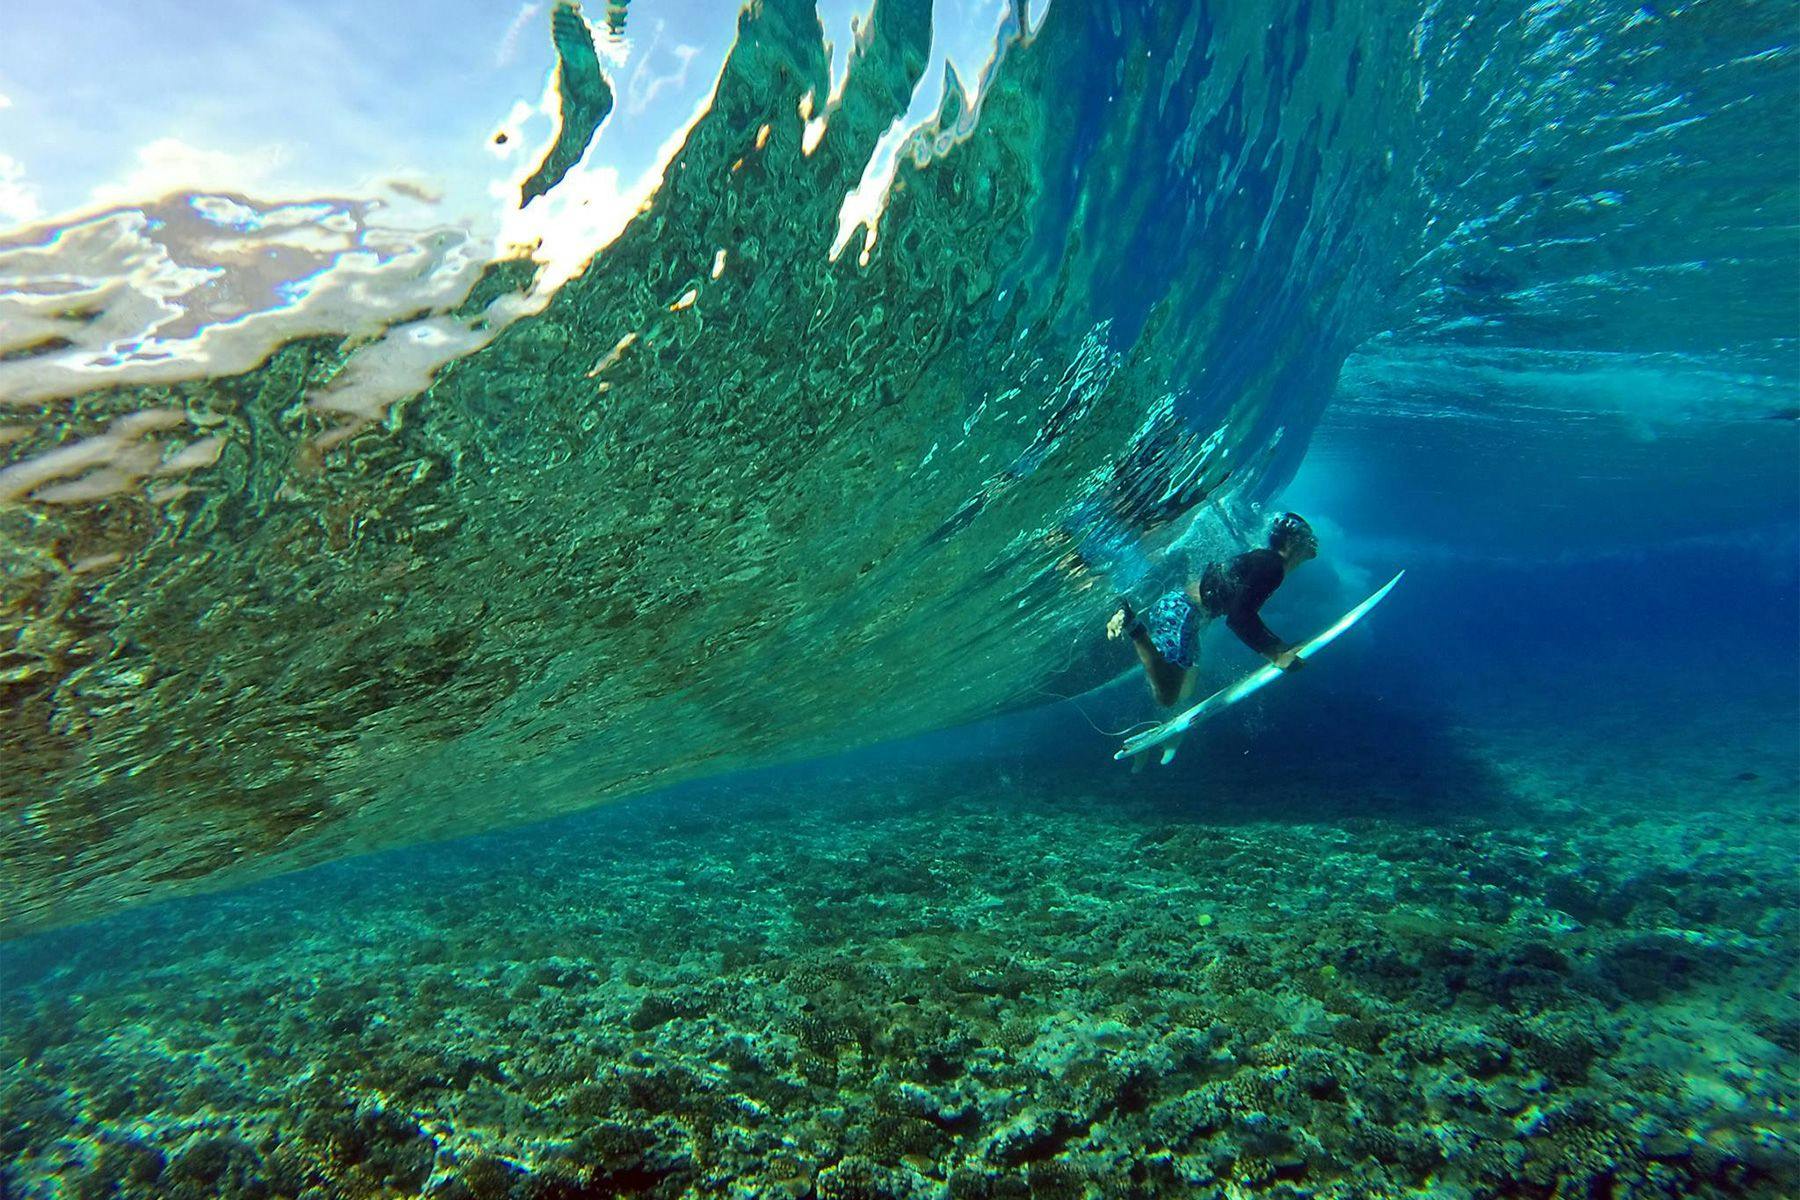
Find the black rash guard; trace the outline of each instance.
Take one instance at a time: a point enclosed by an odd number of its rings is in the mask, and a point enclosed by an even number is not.
[[[1228,562],[1209,564],[1202,576],[1200,588],[1201,604],[1211,616],[1224,616],[1229,627],[1251,650],[1271,658],[1287,647],[1260,619],[1259,610],[1285,579],[1285,567],[1280,554],[1270,548],[1258,548],[1237,556]]]

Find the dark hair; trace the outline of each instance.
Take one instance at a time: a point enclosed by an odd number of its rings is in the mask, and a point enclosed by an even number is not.
[[[1276,518],[1272,523],[1268,537],[1268,545],[1279,552],[1296,543],[1308,546],[1316,551],[1318,543],[1317,537],[1308,522],[1297,514],[1288,512]]]

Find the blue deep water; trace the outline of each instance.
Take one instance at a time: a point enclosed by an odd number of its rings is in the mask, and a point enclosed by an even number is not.
[[[392,5],[375,37],[353,4],[26,11],[0,38],[0,1200],[1154,1200],[1529,1200],[1800,1196],[1800,4],[1098,1],[698,2]],[[1114,760],[1123,738],[1169,716],[1109,622],[1256,546],[1284,511],[1310,520],[1320,545],[1260,610],[1282,641],[1300,643],[1403,570],[1387,600],[1300,669],[1192,729],[1171,762]],[[1201,633],[1192,702],[1264,665],[1217,620]]]

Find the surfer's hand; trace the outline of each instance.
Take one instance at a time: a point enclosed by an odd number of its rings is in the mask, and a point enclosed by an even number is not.
[[[1126,611],[1122,608],[1113,615],[1106,627],[1106,632],[1108,640],[1117,640],[1123,633],[1126,620]]]
[[[1305,664],[1305,660],[1299,657],[1297,651],[1291,648],[1279,652],[1271,659],[1272,663],[1280,669],[1291,672],[1301,669]]]

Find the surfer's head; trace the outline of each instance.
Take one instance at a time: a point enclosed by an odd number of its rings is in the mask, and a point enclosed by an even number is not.
[[[1318,549],[1317,537],[1309,523],[1297,514],[1288,512],[1276,518],[1271,526],[1268,538],[1268,545],[1282,556],[1290,568],[1306,561],[1316,556]]]

